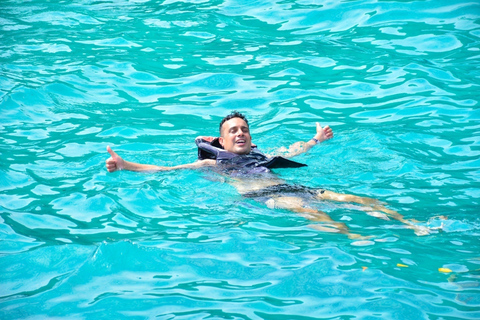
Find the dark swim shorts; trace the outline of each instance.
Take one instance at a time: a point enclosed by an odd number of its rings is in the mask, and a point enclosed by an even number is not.
[[[248,192],[243,194],[244,197],[249,198],[262,198],[276,196],[283,196],[292,195],[300,197],[311,196],[316,196],[325,192],[325,190],[312,188],[300,185],[280,184],[277,185],[269,186],[261,189]]]

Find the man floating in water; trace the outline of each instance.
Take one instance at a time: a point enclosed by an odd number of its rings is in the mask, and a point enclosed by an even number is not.
[[[199,150],[198,161],[193,163],[168,167],[135,163],[126,161],[119,156],[108,146],[107,150],[111,156],[106,162],[108,172],[123,170],[142,172],[149,172],[208,167],[214,168],[221,174],[229,177],[228,182],[235,187],[242,196],[264,203],[270,208],[286,209],[297,213],[310,220],[321,223],[311,227],[323,231],[347,234],[351,238],[358,238],[359,235],[350,233],[346,225],[342,223],[333,221],[327,214],[309,206],[309,203],[315,200],[326,200],[338,202],[354,203],[361,206],[354,207],[374,216],[387,220],[391,218],[406,224],[408,228],[413,229],[417,235],[424,235],[429,233],[427,228],[416,225],[412,222],[404,219],[402,215],[385,207],[378,200],[353,195],[337,193],[323,189],[317,189],[299,185],[289,184],[272,173],[270,169],[279,168],[290,168],[301,167],[306,165],[288,159],[306,152],[316,145],[333,138],[333,130],[328,126],[323,127],[316,122],[316,134],[309,142],[298,142],[292,145],[287,149],[283,148],[283,156],[268,156],[259,151],[252,143],[248,121],[243,114],[234,111],[223,119],[220,124],[220,138],[199,137],[195,140]]]

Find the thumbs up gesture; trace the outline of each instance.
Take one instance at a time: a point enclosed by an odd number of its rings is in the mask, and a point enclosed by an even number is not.
[[[333,138],[333,132],[331,128],[328,125],[322,128],[322,126],[317,121],[316,125],[316,129],[317,133],[315,136],[315,140],[316,139],[320,142]]]
[[[119,170],[123,170],[125,167],[125,161],[119,156],[108,146],[107,145],[107,150],[111,157],[106,160],[106,167],[109,172],[113,172]]]

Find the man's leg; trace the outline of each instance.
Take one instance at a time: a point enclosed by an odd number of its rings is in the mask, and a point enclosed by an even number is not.
[[[384,213],[389,217],[405,224],[411,229],[413,229],[417,235],[425,235],[429,234],[428,228],[421,226],[419,226],[410,221],[405,219],[402,215],[395,211],[387,208],[379,201],[375,199],[353,195],[336,193],[331,191],[323,190],[318,192],[317,198],[321,200],[327,200],[340,202],[344,202],[355,203],[363,205],[360,209],[363,211],[370,212],[380,211]]]
[[[397,212],[387,208],[378,200],[366,197],[362,197],[354,195],[336,193],[331,191],[325,190],[320,191],[316,197],[322,200],[327,200],[341,202],[357,203],[362,205],[367,206],[367,211],[373,211],[372,210],[380,211],[385,213],[394,219],[401,221],[404,217]]]
[[[286,209],[297,213],[301,216],[311,221],[320,222],[323,224],[310,225],[311,227],[320,231],[346,234],[349,238],[354,239],[360,238],[361,236],[357,234],[353,234],[349,232],[348,228],[345,224],[332,220],[330,216],[323,212],[315,209],[306,207],[304,199],[299,197],[285,196],[275,196],[266,201],[267,206],[270,208]]]

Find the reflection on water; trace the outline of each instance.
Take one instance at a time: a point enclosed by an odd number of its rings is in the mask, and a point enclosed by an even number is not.
[[[366,314],[388,319],[432,318],[479,319],[478,242],[479,157],[478,118],[480,7],[475,1],[252,1],[120,1],[73,2],[3,1],[0,5],[0,253],[0,314],[11,319],[56,317],[69,318],[226,318],[251,319],[296,318],[367,318]],[[356,243],[342,235],[322,233],[309,227],[310,222],[287,211],[273,210],[240,196],[221,177],[208,170],[143,174],[128,172],[106,173],[107,144],[129,161],[162,165],[186,163],[196,160],[195,136],[217,135],[220,118],[235,109],[248,114],[254,141],[265,153],[312,137],[317,121],[335,128],[335,138],[296,160],[309,164],[309,168],[276,170],[277,175],[289,182],[380,199],[396,210],[432,229],[431,236],[417,237],[397,221],[384,221],[334,203],[319,203],[317,207],[356,232],[372,237]]]

